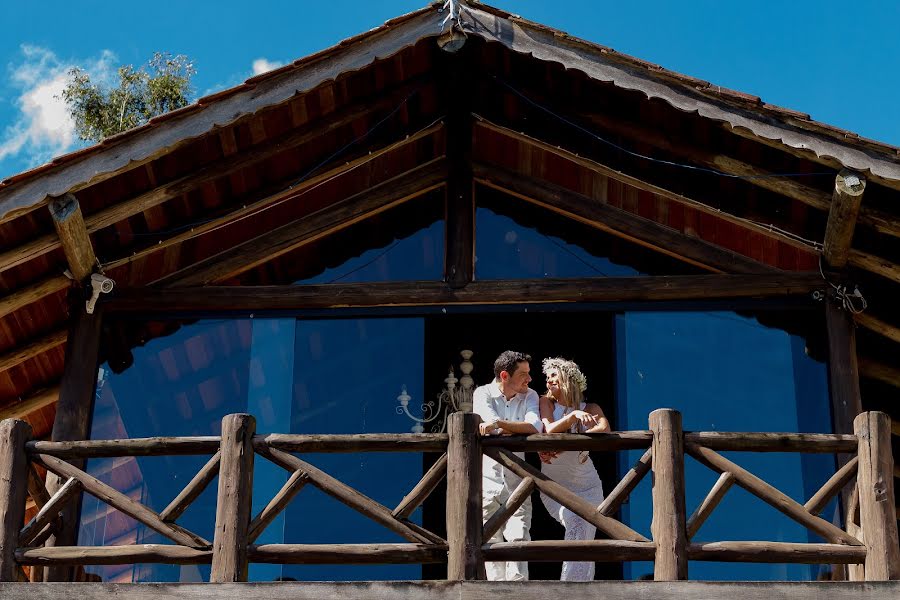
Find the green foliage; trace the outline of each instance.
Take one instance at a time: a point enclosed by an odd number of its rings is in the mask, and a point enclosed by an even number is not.
[[[106,87],[91,80],[89,74],[78,68],[73,68],[69,73],[70,79],[61,95],[75,122],[76,132],[82,140],[97,141],[143,124],[155,116],[189,105],[191,92],[190,81],[196,71],[186,56],[157,52],[147,64],[136,70],[131,64],[118,68],[118,86]]]

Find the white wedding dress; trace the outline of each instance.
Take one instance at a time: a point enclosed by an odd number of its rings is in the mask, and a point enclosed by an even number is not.
[[[541,463],[542,472],[596,507],[603,501],[602,482],[587,452],[567,451],[552,459],[551,463]],[[550,514],[565,527],[565,540],[593,540],[596,530],[594,526],[546,495],[541,494],[542,502]],[[561,581],[590,581],[594,578],[595,562],[583,562],[565,561],[562,568]],[[555,403],[553,418],[554,422],[562,418],[567,412],[564,406]],[[586,403],[582,403],[581,409],[584,410]]]

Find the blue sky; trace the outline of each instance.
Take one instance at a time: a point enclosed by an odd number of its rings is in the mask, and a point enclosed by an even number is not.
[[[766,101],[811,113],[813,118],[900,146],[900,33],[900,1],[764,0],[751,3],[707,0],[616,2],[605,0],[494,0],[494,5],[581,37],[718,84],[761,96]],[[55,99],[67,68],[77,64],[99,75],[112,73],[118,64],[142,64],[158,49],[191,56],[198,72],[194,80],[198,96],[233,85],[262,68],[296,59],[426,4],[425,0],[313,0],[238,2],[219,0],[135,2],[41,0],[36,2],[3,2],[0,8],[0,169],[1,178],[42,163],[78,145],[62,106]]]

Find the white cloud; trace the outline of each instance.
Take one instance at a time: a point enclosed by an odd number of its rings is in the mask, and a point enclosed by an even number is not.
[[[252,66],[253,76],[258,75],[275,69],[283,66],[283,63],[268,60],[268,59],[262,57],[253,61]]]
[[[33,166],[74,148],[79,142],[74,131],[74,123],[67,110],[65,104],[59,97],[67,82],[67,73],[76,63],[72,61],[62,61],[49,49],[31,45],[21,45],[21,63],[8,65],[12,86],[18,95],[15,101],[17,112],[12,123],[0,135],[0,160],[14,156],[23,158]],[[94,81],[107,82],[113,77],[115,56],[110,51],[103,51],[98,58],[77,62],[78,66],[87,71]]]

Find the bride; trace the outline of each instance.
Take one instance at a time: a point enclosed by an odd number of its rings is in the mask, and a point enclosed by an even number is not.
[[[586,379],[575,362],[560,358],[547,358],[542,364],[547,384],[547,394],[540,398],[540,414],[546,433],[589,433],[610,431],[610,425],[601,408],[596,404],[584,402],[583,394],[587,387]],[[602,483],[587,451],[571,452],[540,452],[543,473],[596,506],[603,501]],[[593,540],[595,532],[595,527],[554,500],[542,494],[541,499],[550,514],[565,527],[565,540]],[[564,561],[562,568],[561,581],[593,581],[595,562],[582,562]]]

